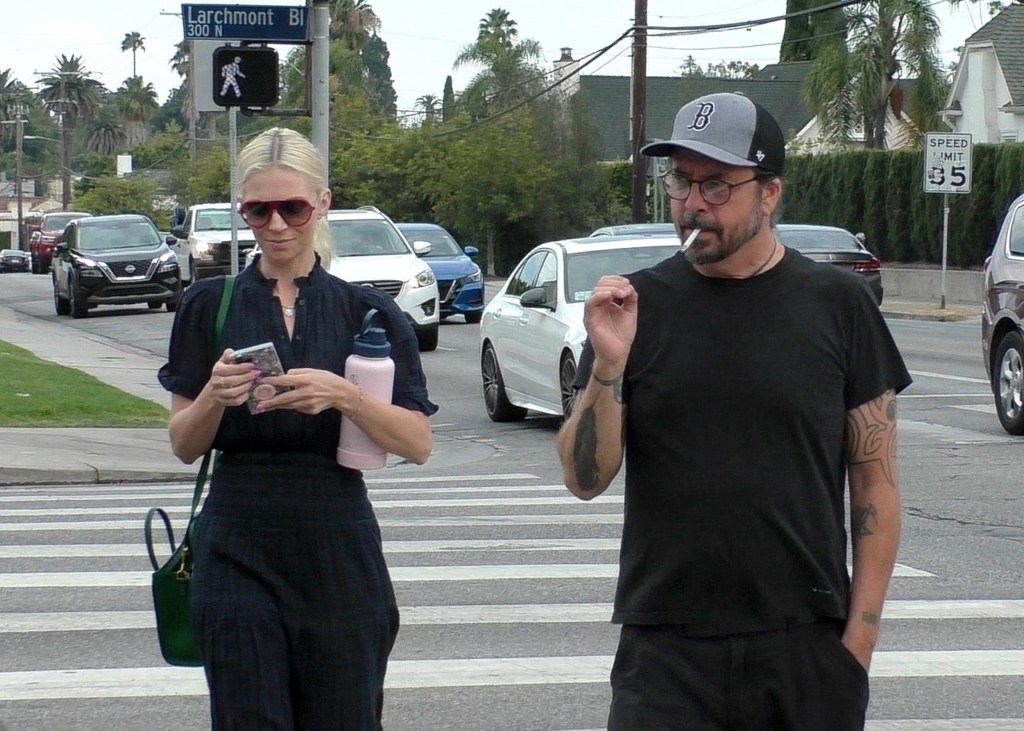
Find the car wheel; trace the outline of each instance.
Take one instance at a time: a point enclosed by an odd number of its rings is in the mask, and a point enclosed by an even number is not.
[[[49,264],[45,264],[41,260],[38,267],[39,271],[38,273],[44,275],[50,273],[51,268]]]
[[[472,313],[464,313],[465,322],[468,324],[480,324],[482,317],[482,312],[476,312]]]
[[[57,315],[62,316],[70,315],[71,310],[71,304],[68,298],[61,296],[58,285],[56,275],[52,277],[53,292],[55,311]]]
[[[31,260],[31,270],[32,274],[40,274],[39,263],[36,257],[32,255]]]
[[[419,350],[423,352],[430,352],[436,350],[438,345],[439,333],[439,326],[417,332],[417,337]]]
[[[481,370],[485,408],[490,419],[495,422],[519,421],[525,418],[528,410],[515,406],[508,400],[496,355],[491,345],[485,345],[481,360]]]
[[[559,371],[559,384],[563,419],[567,419],[571,416],[574,406],[577,392],[574,387],[574,383],[576,379],[577,367],[573,357],[570,353],[566,353],[561,360]]]
[[[1024,404],[1022,404],[1022,391],[1024,391],[1024,341],[1019,332],[1013,331],[1006,334],[1002,339],[997,350],[992,377],[992,384],[998,417],[1003,427],[1009,434],[1024,435]]]
[[[77,292],[77,286],[75,278],[71,277],[68,282],[68,293],[71,304],[71,316],[76,319],[85,318],[88,314],[88,306],[86,300],[79,296]]]

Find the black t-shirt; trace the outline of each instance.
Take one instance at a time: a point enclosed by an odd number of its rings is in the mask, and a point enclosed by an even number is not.
[[[364,315],[373,307],[380,311],[374,323],[385,328],[396,370],[391,403],[430,415],[438,409],[429,399],[414,332],[407,319],[389,295],[375,288],[357,287],[327,273],[318,263],[308,276],[295,280],[299,290],[292,338],[288,336],[281,309],[273,294],[274,280],[265,278],[256,266],[249,266],[238,275],[230,308],[223,330],[220,348],[213,352],[213,327],[223,291],[223,277],[198,280],[186,290],[176,314],[170,340],[168,362],[159,370],[159,382],[169,391],[195,400],[209,379],[214,362],[226,348],[238,349],[269,341],[273,342],[285,371],[298,367],[322,369],[343,375],[346,358],[352,353],[354,338],[361,328]],[[332,408],[312,416],[285,408],[253,416],[245,405],[226,408],[212,447],[225,453],[242,452],[314,453],[335,458],[340,431],[341,412]]]
[[[849,599],[844,499],[846,472],[844,437],[846,413],[891,389],[900,392],[911,380],[882,316],[860,278],[789,250],[777,265],[760,276],[739,280],[704,277],[680,254],[652,268],[628,275],[639,295],[638,328],[625,371],[625,516],[613,621],[636,624],[675,624],[694,636],[711,636],[769,629],[821,616],[845,618]],[[585,385],[592,365],[592,352],[586,347],[579,380]]]

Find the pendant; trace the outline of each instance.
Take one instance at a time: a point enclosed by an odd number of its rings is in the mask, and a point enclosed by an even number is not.
[[[282,304],[282,308],[284,316],[288,318],[294,318],[295,314],[295,308],[291,307],[283,306]]]

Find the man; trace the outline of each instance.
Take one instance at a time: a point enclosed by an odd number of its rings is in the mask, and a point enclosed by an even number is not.
[[[843,731],[863,728],[868,695],[867,673],[898,545],[900,510],[896,457],[896,394],[910,383],[909,375],[872,297],[857,276],[812,262],[777,242],[771,223],[783,195],[784,139],[777,122],[760,106],[738,94],[712,94],[687,103],[677,114],[671,140],[646,145],[644,155],[672,158],[664,180],[680,239],[701,230],[691,248],[656,266],[627,276],[602,276],[585,307],[588,340],[576,383],[584,388],[557,439],[567,487],[581,499],[593,499],[607,488],[626,459],[625,514],[613,621],[623,625],[611,680],[610,729],[778,729]],[[853,576],[847,575],[844,492],[848,476]]]

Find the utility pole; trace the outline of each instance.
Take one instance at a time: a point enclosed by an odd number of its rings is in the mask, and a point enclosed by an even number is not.
[[[647,14],[647,0],[635,0],[633,39],[631,114],[632,193],[631,197],[632,219],[633,223],[642,223],[647,221],[646,202],[647,172],[647,159],[639,152],[646,138]]]
[[[23,222],[23,170],[22,166],[23,150],[23,136],[24,116],[26,109],[24,104],[18,102],[13,105],[12,111],[16,118],[16,180],[17,212],[17,233],[18,249],[27,250],[23,238],[24,227]]]

